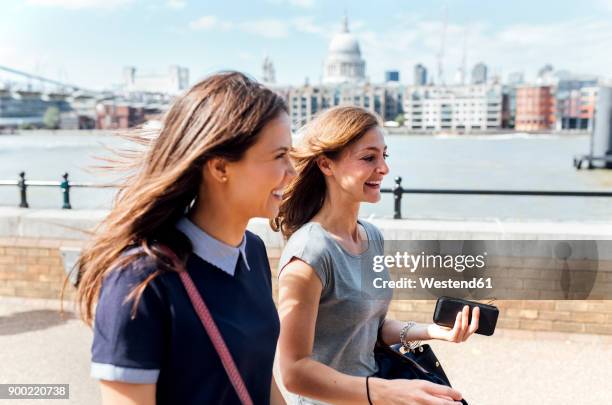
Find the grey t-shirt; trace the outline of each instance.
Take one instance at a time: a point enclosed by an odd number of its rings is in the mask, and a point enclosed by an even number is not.
[[[385,318],[392,295],[390,290],[373,293],[372,289],[362,287],[362,271],[369,271],[374,255],[384,255],[384,240],[380,231],[372,224],[359,220],[367,234],[368,240],[368,249],[359,255],[349,254],[319,223],[311,222],[304,225],[290,237],[283,251],[279,263],[279,271],[295,257],[310,265],[321,280],[323,288],[321,294],[316,322],[312,358],[343,373],[355,376],[365,376],[374,374],[377,370],[373,352],[379,328]],[[375,276],[390,280],[387,269]],[[298,403],[316,403],[303,398],[298,398]]]

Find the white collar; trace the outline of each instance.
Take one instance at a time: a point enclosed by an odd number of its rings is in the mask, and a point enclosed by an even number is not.
[[[246,267],[249,271],[250,269],[246,255],[246,234],[244,235],[240,245],[236,247],[229,245],[214,238],[192,222],[186,217],[182,217],[175,226],[190,239],[193,248],[193,252],[202,259],[229,274],[234,276],[240,254]]]

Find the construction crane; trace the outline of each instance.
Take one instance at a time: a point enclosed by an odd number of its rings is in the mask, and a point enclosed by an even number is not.
[[[444,10],[443,27],[442,25],[441,39],[440,50],[438,54],[438,81],[443,85],[445,84],[444,73],[444,64],[445,50],[446,34],[448,23],[448,7],[449,6],[445,5]]]
[[[461,74],[460,83],[461,85],[465,85],[468,74],[467,71],[467,26],[466,26],[464,31],[463,46],[462,52],[461,69]]]

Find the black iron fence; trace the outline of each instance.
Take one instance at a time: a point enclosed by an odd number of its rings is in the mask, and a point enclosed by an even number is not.
[[[405,188],[401,186],[402,178],[397,176],[394,180],[395,184],[392,188],[381,188],[381,192],[393,194],[394,200],[394,219],[402,219],[401,209],[402,197],[405,194],[429,194],[452,195],[482,195],[515,196],[545,196],[568,197],[612,197],[612,191],[547,191],[525,190],[504,190],[482,189],[433,189]],[[117,186],[99,184],[87,182],[73,182],[69,180],[69,173],[63,173],[61,181],[39,181],[27,180],[25,177],[25,172],[20,172],[18,180],[0,180],[0,186],[16,186],[18,190],[20,198],[19,208],[29,208],[29,204],[27,198],[27,189],[30,187],[55,187],[60,189],[62,197],[62,209],[71,209],[70,194],[71,188],[114,188]]]
[[[70,209],[72,208],[70,200],[70,188],[117,188],[113,185],[106,185],[88,182],[73,182],[69,180],[69,173],[63,173],[61,181],[48,181],[26,180],[25,176],[25,172],[20,172],[18,180],[0,180],[0,186],[17,186],[19,191],[20,201],[19,208],[29,208],[29,204],[27,198],[27,189],[30,187],[55,187],[60,189],[62,196],[63,203],[62,206],[63,209]]]

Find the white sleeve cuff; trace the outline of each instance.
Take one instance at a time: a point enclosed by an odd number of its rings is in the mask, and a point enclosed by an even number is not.
[[[91,377],[101,380],[116,381],[139,384],[151,384],[157,382],[160,371],[159,369],[144,369],[121,367],[110,364],[98,363],[93,362],[91,365]]]

